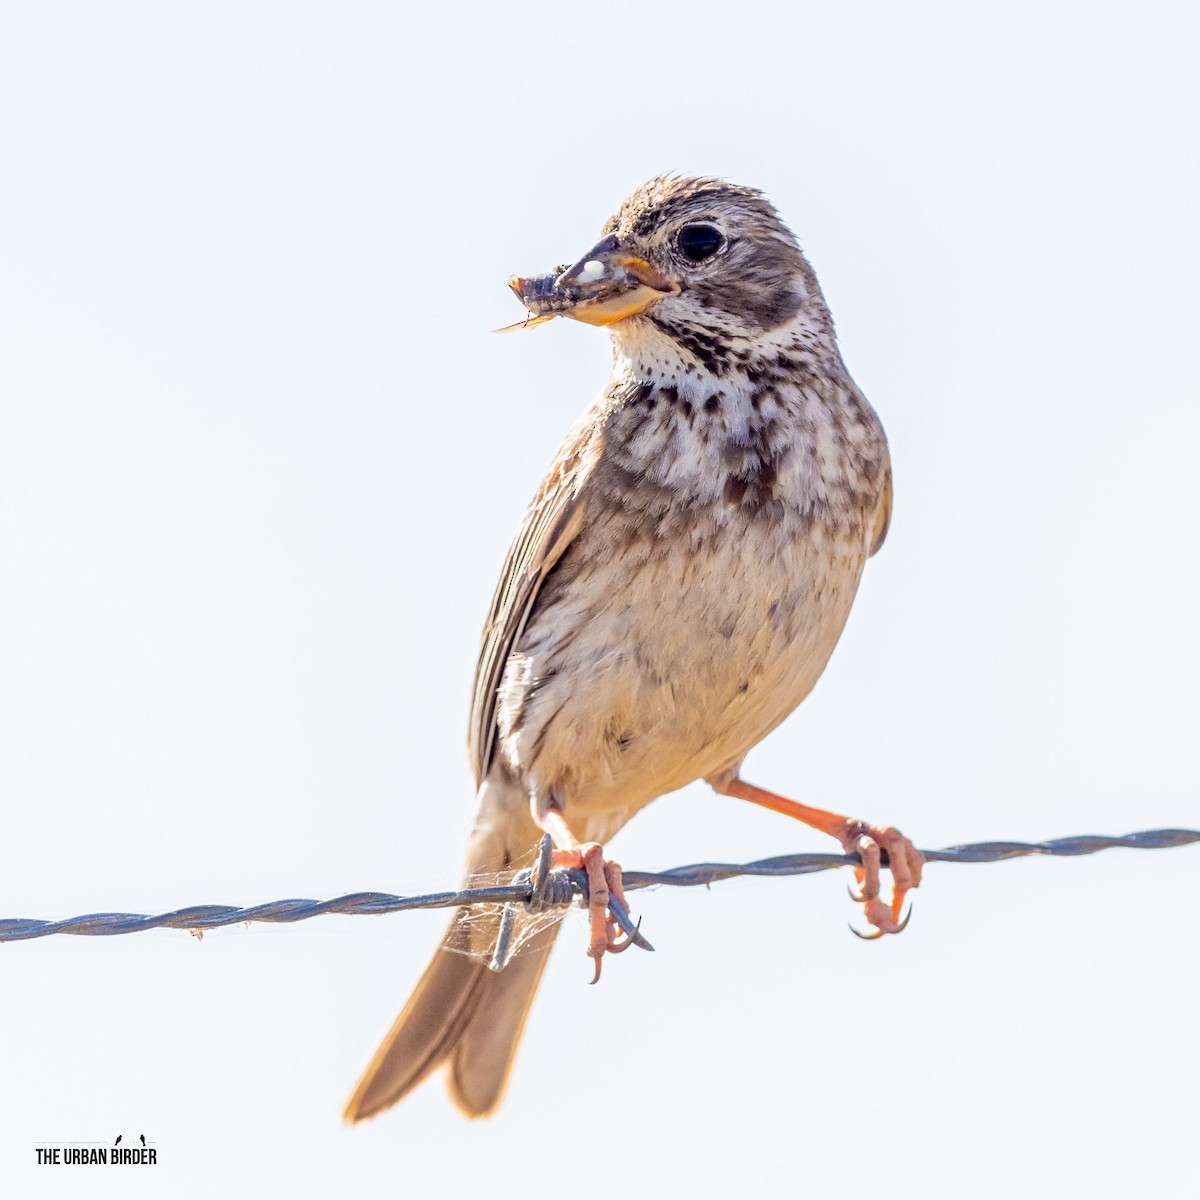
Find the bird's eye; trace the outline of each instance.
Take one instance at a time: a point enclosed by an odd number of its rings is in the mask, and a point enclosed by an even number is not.
[[[707,224],[689,224],[680,229],[676,239],[679,250],[691,262],[701,262],[711,257],[724,247],[725,236],[714,226]]]

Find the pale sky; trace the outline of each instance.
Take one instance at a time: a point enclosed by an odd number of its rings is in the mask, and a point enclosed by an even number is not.
[[[504,279],[575,259],[626,193],[664,169],[719,175],[766,189],[797,233],[826,288],[848,365],[888,428],[897,480],[894,521],[826,675],[803,708],[749,757],[747,777],[803,800],[900,826],[922,846],[1198,825],[1196,464],[1200,175],[1195,17],[1185,5],[868,3],[676,5],[9,4],[0,8],[0,724],[0,916],[49,917],[371,891],[422,892],[454,885],[473,806],[462,745],[478,634],[509,537],[561,437],[608,376],[604,332],[564,322],[504,339],[488,332],[521,316]],[[1198,848],[929,870],[907,933],[868,946],[850,936],[846,873],[637,894],[634,907],[658,953],[622,955],[591,989],[584,917],[570,916],[531,1019],[504,1109],[490,1122],[463,1122],[436,1079],[376,1122],[347,1130],[339,1111],[358,1073],[422,970],[446,918],[438,912],[103,939],[56,938],[1,947],[0,1187],[23,1196],[538,1196],[537,1187],[639,1194],[942,1197],[1200,1195],[1195,1169]],[[695,786],[651,805],[610,846],[631,870],[837,848],[810,830]],[[160,1164],[136,1170],[35,1167],[35,1147],[118,1135],[155,1142]]]

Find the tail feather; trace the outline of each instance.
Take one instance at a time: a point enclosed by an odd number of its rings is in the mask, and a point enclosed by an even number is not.
[[[460,940],[456,919],[405,1006],[365,1070],[344,1110],[344,1117],[351,1124],[374,1116],[400,1101],[442,1063],[450,1063],[448,1082],[452,1098],[465,1115],[476,1117],[490,1114],[500,1102],[532,1002],[559,927],[557,922],[531,936],[501,972],[492,972],[482,960],[448,948]]]
[[[395,1104],[420,1083],[453,1052],[477,1010],[486,986],[487,967],[474,959],[447,949],[456,932],[453,924],[408,1001],[373,1056],[347,1104],[344,1114],[346,1121],[353,1122],[369,1118]]]
[[[499,915],[457,912],[440,947],[357,1084],[343,1115],[353,1123],[373,1116],[398,1102],[439,1066],[448,1062],[450,1094],[460,1109],[469,1116],[487,1115],[499,1103],[539,981],[560,924],[556,920],[541,928],[531,928],[503,970],[494,973],[485,963],[499,929]],[[512,869],[521,859],[529,860],[539,832],[530,815],[528,794],[510,780],[488,778],[480,789],[479,812],[467,851],[466,878],[471,880]]]
[[[556,922],[534,935],[499,974],[483,968],[485,977],[479,1006],[463,1026],[452,1054],[448,1082],[452,1098],[463,1113],[472,1117],[489,1115],[500,1102],[533,1000],[560,925]]]

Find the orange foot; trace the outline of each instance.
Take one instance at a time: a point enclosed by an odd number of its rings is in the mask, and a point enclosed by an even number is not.
[[[588,901],[590,932],[587,954],[595,960],[594,985],[600,978],[603,957],[606,952],[620,953],[629,947],[632,939],[627,937],[623,942],[617,940],[619,928],[616,918],[610,915],[610,898],[614,898],[623,908],[625,903],[621,880],[621,868],[614,862],[604,859],[601,844],[586,841],[571,849],[555,850],[551,858],[552,866],[586,870],[589,892]]]
[[[858,820],[797,803],[735,777],[732,781],[711,783],[719,793],[743,799],[799,820],[836,838],[843,846],[845,853],[859,856],[862,865],[854,868],[859,891],[850,891],[852,899],[864,905],[865,917],[875,932],[863,934],[852,928],[852,932],[865,940],[873,940],[887,933],[900,933],[907,925],[911,912],[901,920],[900,915],[906,893],[920,885],[924,856],[911,840],[892,827],[875,827]],[[884,853],[893,877],[893,892],[890,904],[880,898],[880,874]]]
[[[857,854],[863,865],[854,868],[859,890],[849,889],[852,899],[863,904],[866,920],[875,930],[871,933],[862,933],[851,927],[852,933],[865,940],[873,940],[887,933],[899,933],[906,927],[911,916],[911,910],[901,921],[900,916],[906,892],[919,886],[925,857],[911,840],[892,827],[874,827],[858,821],[849,821],[849,830],[840,838],[847,854]],[[892,900],[889,906],[880,896],[881,852],[885,852],[893,878]]]
[[[590,935],[587,954],[595,960],[593,984],[599,981],[604,953],[621,953],[634,943],[645,949],[654,949],[629,922],[627,904],[623,890],[621,868],[617,863],[604,859],[603,848],[598,842],[577,842],[557,808],[551,808],[541,817],[541,824],[557,845],[551,856],[550,866],[585,871],[587,876]],[[623,941],[618,938],[623,929],[626,935]]]

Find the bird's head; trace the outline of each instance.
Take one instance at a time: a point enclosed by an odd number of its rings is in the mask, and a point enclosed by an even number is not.
[[[814,333],[832,328],[815,276],[790,232],[762,192],[713,179],[659,176],[637,189],[605,224],[600,240],[573,264],[541,277],[509,279],[510,286],[536,319],[563,316],[594,325],[608,326],[616,342],[644,339],[649,332],[670,338],[685,349],[761,339],[799,319]]]

